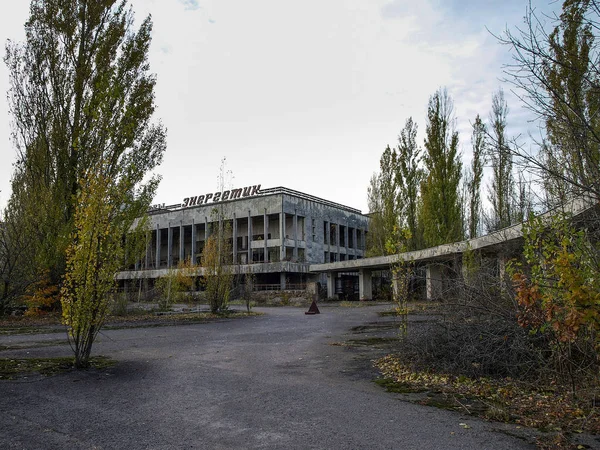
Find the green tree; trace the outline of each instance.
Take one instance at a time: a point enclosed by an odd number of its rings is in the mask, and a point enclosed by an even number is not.
[[[400,206],[398,202],[398,189],[396,181],[396,176],[398,161],[398,156],[395,150],[387,146],[380,159],[380,172],[373,175],[368,193],[368,201],[371,217],[371,223],[367,237],[367,256],[377,256],[395,253],[391,244],[396,242],[399,229],[399,214]]]
[[[561,173],[572,179],[579,186],[597,186],[600,182],[600,118],[598,114],[600,107],[600,96],[598,92],[598,75],[591,67],[597,60],[592,61],[594,49],[594,32],[597,28],[598,5],[591,1],[565,1],[559,23],[549,36],[549,50],[555,61],[545,70],[552,96],[550,102],[553,112],[546,120],[546,126],[550,143],[557,154],[558,160],[565,169]],[[585,16],[590,12],[593,17]]]
[[[148,52],[151,38],[152,22],[148,16],[136,32],[133,27],[133,14],[126,1],[106,0],[32,0],[29,20],[25,23],[26,39],[25,43],[8,42],[5,59],[10,75],[9,105],[13,120],[13,141],[18,154],[13,181],[12,202],[21,210],[22,226],[32,243],[27,256],[37,268],[36,273],[49,271],[52,282],[59,285],[65,270],[66,261],[65,252],[73,232],[75,210],[82,181],[101,164],[103,175],[112,180],[126,179],[134,187],[124,199],[123,208],[144,211],[156,187],[156,179],[142,185],[145,176],[160,163],[165,147],[165,129],[159,124],[153,124],[155,77],[149,73]]]
[[[492,97],[492,110],[490,116],[491,139],[487,148],[492,168],[492,179],[489,188],[489,200],[492,206],[492,215],[489,226],[490,230],[496,230],[510,226],[513,222],[513,215],[514,181],[512,171],[513,164],[512,155],[506,135],[506,121],[508,109],[503,90],[500,88]]]
[[[516,299],[520,307],[519,324],[534,333],[542,334],[550,339],[551,361],[561,374],[569,377],[574,391],[576,378],[582,375],[591,376],[592,382],[597,382],[599,363],[598,355],[600,348],[600,274],[596,244],[598,239],[587,230],[575,228],[572,216],[556,214],[548,222],[532,215],[523,228],[524,240],[524,264],[513,264],[512,269],[516,290]]]
[[[426,130],[424,162],[426,174],[421,184],[421,202],[420,218],[423,228],[425,246],[432,246],[461,240],[463,236],[463,229],[461,212],[459,187],[461,178],[462,164],[458,148],[458,133],[453,130],[453,102],[445,89],[439,89],[429,100]]]
[[[225,220],[226,214],[226,204],[222,201],[211,213],[213,225],[210,236],[206,241],[202,254],[202,262],[205,290],[212,313],[218,313],[227,311],[230,296],[234,286],[235,270],[232,245],[233,235],[231,222]],[[221,193],[230,187],[233,176],[232,172],[226,169],[226,158],[222,157],[218,179],[218,187]]]
[[[382,211],[383,209],[380,188],[380,181],[378,173],[373,173],[370,180],[370,184],[368,188],[367,199],[369,211],[369,231],[367,235],[366,248],[366,254],[368,257],[375,256],[380,256],[385,254],[385,245],[386,235]]]
[[[29,222],[25,218],[25,211],[15,203],[15,198],[11,197],[0,220],[0,315],[4,314],[10,304],[18,301],[27,290],[31,290],[36,274],[35,267],[28,258],[31,252],[32,241],[24,226]]]
[[[472,126],[473,129],[471,138],[472,150],[472,160],[467,182],[467,193],[469,201],[468,210],[468,235],[470,239],[475,238],[478,234],[480,224],[481,212],[481,201],[480,190],[483,173],[483,167],[485,163],[486,141],[486,127],[478,114]]]
[[[228,307],[229,299],[232,290],[235,275],[232,263],[231,228],[228,223],[224,222],[222,213],[221,215],[216,207],[213,214],[213,219],[216,225],[206,242],[202,254],[202,263],[206,296],[209,302],[212,313],[218,313],[226,311]]]
[[[416,144],[416,137],[418,128],[416,123],[414,123],[412,117],[409,117],[406,122],[399,136],[398,151],[396,170],[396,183],[398,187],[399,208],[400,219],[401,225],[407,228],[409,233],[403,235],[407,238],[407,250],[415,250],[421,246],[422,239],[419,232],[418,221],[419,189],[423,175],[423,171],[421,167],[422,154],[422,149]]]
[[[125,242],[141,241],[146,240],[147,218],[138,219],[144,211],[137,207],[126,207],[136,184],[127,175],[115,180],[111,175],[109,164],[101,164],[89,171],[85,178],[78,181],[79,189],[76,199],[74,221],[75,229],[66,254],[66,270],[61,291],[61,302],[64,322],[68,329],[68,337],[75,355],[75,367],[80,368],[87,367],[93,343],[103,324],[109,309],[110,299],[109,295],[115,287],[115,274],[125,261],[127,255],[135,257],[126,247]],[[127,233],[128,239],[123,238]]]
[[[514,33],[508,30],[500,41],[512,48],[514,63],[506,68],[507,79],[517,87],[525,106],[544,122],[548,138],[542,143],[541,152],[515,149],[529,171],[535,171],[547,188],[551,203],[556,204],[573,195],[584,193],[600,198],[600,88],[600,62],[596,36],[600,15],[600,3],[594,0],[565,0],[562,5],[562,13],[551,23],[552,31],[548,33],[543,24],[547,18],[540,19],[531,8],[525,16],[525,26]]]
[[[160,294],[159,305],[160,309],[168,309],[174,303],[188,301],[186,294],[193,290],[195,285],[195,278],[197,274],[198,267],[192,263],[190,258],[178,262],[177,267],[170,267],[167,271],[166,275],[162,276],[156,280],[155,286]]]

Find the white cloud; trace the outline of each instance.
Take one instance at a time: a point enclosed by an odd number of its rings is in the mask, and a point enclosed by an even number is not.
[[[469,0],[466,8],[460,0],[444,3],[433,0],[418,2],[395,0],[306,0],[302,2],[223,0],[133,0],[137,21],[152,13],[154,24],[150,61],[152,71],[157,74],[157,115],[168,128],[168,150],[160,170],[163,177],[156,202],[177,203],[187,191],[213,191],[221,157],[225,155],[239,185],[261,184],[265,187],[282,185],[366,210],[366,191],[371,173],[377,169],[379,157],[387,144],[393,145],[406,119],[412,115],[423,133],[428,98],[439,86],[447,86],[454,99],[461,138],[468,149],[469,123],[478,113],[487,118],[492,92],[498,87],[503,51],[484,27],[516,22],[525,9],[512,0],[503,3]],[[16,24],[26,21],[26,8],[13,7],[0,20],[3,35],[23,39]],[[8,178],[14,151],[2,150],[2,178]],[[2,127],[6,122],[6,106],[2,102]],[[8,82],[2,67],[2,85],[5,91]],[[7,142],[8,127],[4,127],[0,138]],[[510,104],[516,120],[518,106]],[[5,192],[8,186],[5,181],[0,187]],[[2,191],[0,202],[7,200]]]
[[[200,8],[199,2],[196,0],[180,0],[181,3],[185,6],[186,10],[196,10]]]

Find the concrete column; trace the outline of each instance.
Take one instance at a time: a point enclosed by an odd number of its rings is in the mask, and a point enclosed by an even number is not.
[[[353,240],[352,238],[353,243],[353,247],[356,251],[358,249],[357,236],[357,229],[355,228],[354,227],[352,232]],[[355,253],[356,255],[356,252]]]
[[[184,245],[185,244],[184,237],[185,235],[184,228],[182,220],[180,223],[180,230],[179,251],[179,259],[181,263],[185,260]]]
[[[264,262],[268,262],[269,257],[268,252],[268,217],[266,209],[265,208],[263,217],[264,227],[263,226],[264,230],[263,232],[264,236]]]
[[[346,224],[344,231],[344,242],[346,250],[346,254],[348,254],[347,250],[349,246],[348,244],[348,240],[349,234],[348,226]]]
[[[238,263],[237,252],[237,222],[236,215],[234,212],[233,217],[232,236],[233,240],[232,244],[233,256],[233,264],[237,264]]]
[[[192,225],[191,240],[192,238],[191,247],[191,261],[192,265],[196,265],[196,242],[197,236],[196,231],[196,227],[194,219],[192,219]]]
[[[161,240],[161,233],[159,227],[157,223],[156,230],[156,269],[160,269],[161,254],[160,256]]]
[[[324,238],[324,243],[325,245],[329,245],[330,243],[329,234],[330,236],[330,224],[328,221],[324,221],[324,231],[325,229]]]
[[[432,264],[427,266],[426,271],[426,286],[427,300],[435,300],[440,298],[442,294],[443,289],[442,270],[442,266],[436,264]]]
[[[400,285],[399,284],[399,279],[398,275],[394,274],[392,270],[392,286],[393,296],[393,300],[397,300],[399,296]]]
[[[336,225],[335,241],[337,256],[336,261],[340,261],[340,227],[339,223],[337,224]]]
[[[499,278],[500,288],[502,293],[505,293],[507,288],[506,269],[509,259],[504,256],[500,255],[498,256],[499,274]]]
[[[335,284],[336,274],[328,271],[327,276],[327,298],[331,299],[336,297],[335,296]]]
[[[205,226],[205,244],[206,246],[206,242],[209,236],[209,228],[208,223],[208,219],[205,215],[205,222],[204,220]]]
[[[247,248],[248,256],[248,264],[252,264],[252,222],[251,212],[249,209],[248,214],[248,250]]]
[[[293,224],[293,228],[294,238],[295,244],[293,252],[293,256],[296,260],[298,256],[298,217],[296,209],[294,213]]]
[[[173,228],[171,227],[169,222],[168,228],[168,232],[167,253],[167,268],[170,268],[172,264],[172,255],[173,235]]]
[[[281,272],[280,275],[280,290],[286,290],[286,274],[285,272]]]
[[[282,211],[280,214],[280,234],[281,238],[280,255],[280,259],[282,262],[284,258],[286,254],[285,249],[285,213]]]
[[[360,269],[359,272],[359,298],[361,301],[366,300],[372,300],[373,296],[372,295],[372,274],[370,270]]]
[[[134,264],[134,269],[135,271],[139,271],[140,270],[141,260],[137,259],[136,260]]]
[[[150,258],[151,244],[152,246],[151,239],[151,233],[149,230],[146,235],[146,246],[145,263],[145,267],[144,267],[147,271],[150,267],[149,266]]]

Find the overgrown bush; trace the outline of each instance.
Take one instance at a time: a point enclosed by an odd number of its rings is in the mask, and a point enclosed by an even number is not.
[[[477,252],[466,251],[463,258],[461,273],[454,273],[453,282],[444,284],[443,299],[436,319],[428,323],[426,333],[417,325],[408,325],[408,337],[403,344],[403,351],[417,370],[432,369],[446,373],[470,376],[512,377],[530,381],[568,385],[573,392],[597,385],[600,371],[600,262],[597,235],[597,221],[575,224],[566,217],[557,217],[548,223],[533,218],[524,227],[524,252],[510,261],[506,273],[501,269],[497,257],[487,259]],[[448,273],[456,269],[446,267]]]
[[[600,366],[600,255],[596,233],[598,221],[591,221],[592,227],[576,227],[568,216],[555,215],[549,223],[544,223],[541,218],[532,217],[524,227],[524,246],[523,261],[513,262],[511,271],[516,290],[516,299],[519,305],[518,322],[532,336],[541,336],[547,343],[547,362],[561,381],[569,381],[574,392],[579,385],[592,381],[597,384]]]
[[[155,287],[159,294],[158,300],[159,308],[165,310],[169,308],[175,303],[180,303],[188,300],[187,296],[194,287],[197,268],[189,259],[179,262],[178,266],[169,268],[166,274],[156,280]]]
[[[502,289],[495,268],[484,265],[476,269],[476,274],[472,273],[467,284],[457,275],[452,283],[445,284],[441,303],[434,319],[424,324],[408,324],[408,335],[403,344],[403,350],[418,370],[430,369],[472,377],[486,376],[513,377],[534,377],[542,367],[544,359],[543,350],[545,345],[542,337],[531,335],[517,323],[516,316],[518,310],[509,290]]]

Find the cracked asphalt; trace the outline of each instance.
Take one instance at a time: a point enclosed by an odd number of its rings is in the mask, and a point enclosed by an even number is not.
[[[116,366],[109,369],[67,373],[46,378],[36,377],[12,381],[0,381],[0,448],[7,449],[303,449],[517,449],[535,448],[529,441],[511,435],[507,426],[483,421],[453,412],[400,401],[398,396],[386,392],[371,381],[376,374],[368,360],[378,355],[333,344],[352,338],[350,328],[378,320],[377,313],[388,305],[357,308],[321,307],[321,315],[306,316],[303,309],[288,307],[256,309],[266,315],[202,324],[108,330],[100,335],[93,349],[93,355],[104,355],[117,360]],[[44,335],[0,336],[0,357],[42,357],[71,355],[62,333]]]

